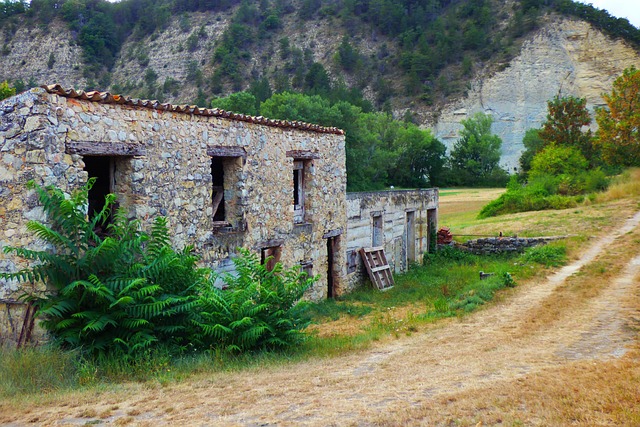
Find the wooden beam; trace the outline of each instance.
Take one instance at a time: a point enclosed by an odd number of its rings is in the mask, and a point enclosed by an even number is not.
[[[213,213],[212,217],[215,217],[216,214],[224,195],[224,190],[222,186],[214,186],[213,189],[214,194],[212,206],[213,206]]]
[[[256,248],[261,249],[265,248],[282,246],[284,243],[284,239],[269,239],[271,240],[266,240],[261,242],[256,245]]]
[[[333,238],[331,237],[336,237],[342,234],[343,232],[342,228],[338,228],[338,229],[331,230],[325,233],[322,237],[324,239]]]
[[[66,143],[66,153],[90,156],[136,156],[145,154],[145,148],[137,144],[132,143],[110,142],[84,141],[70,141]]]
[[[313,152],[309,150],[288,150],[290,151],[286,151],[286,156],[289,157],[296,159],[306,160],[319,159],[321,155],[317,152]]]
[[[247,156],[246,151],[243,147],[237,146],[207,146],[207,155],[214,157],[241,157],[245,160]]]

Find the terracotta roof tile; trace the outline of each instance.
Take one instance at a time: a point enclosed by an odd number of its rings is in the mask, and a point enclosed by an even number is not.
[[[199,107],[194,105],[175,105],[168,103],[162,103],[156,100],[143,100],[106,92],[76,90],[72,88],[64,88],[58,84],[40,86],[50,93],[69,98],[78,99],[106,104],[120,104],[138,108],[142,108],[212,117],[218,117],[275,127],[299,129],[321,133],[330,133],[340,135],[344,135],[344,131],[335,127],[324,127],[319,125],[296,121],[280,120],[269,119],[258,115],[258,117],[231,112],[216,108],[212,109]]]

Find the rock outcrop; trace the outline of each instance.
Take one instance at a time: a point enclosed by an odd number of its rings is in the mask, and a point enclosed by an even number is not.
[[[556,95],[586,97],[589,110],[603,105],[601,94],[610,91],[614,81],[628,66],[640,64],[640,54],[623,41],[611,39],[586,22],[557,17],[532,35],[523,45],[520,53],[505,69],[490,76],[482,75],[473,82],[471,89],[466,97],[445,107],[433,127],[436,134],[450,149],[459,137],[460,121],[480,111],[491,114],[495,120],[492,130],[502,138],[503,144],[501,163],[511,171],[518,166],[518,160],[523,150],[522,139],[527,129],[539,127],[546,118],[548,101]]]

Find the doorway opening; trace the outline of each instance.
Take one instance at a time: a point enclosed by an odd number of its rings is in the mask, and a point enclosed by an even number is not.
[[[89,220],[93,220],[96,214],[101,212],[105,205],[105,197],[109,194],[115,192],[115,161],[113,157],[109,156],[84,156],[83,160],[85,164],[84,170],[88,173],[88,178],[96,178],[94,185],[89,191],[88,196],[88,212]],[[108,218],[107,223],[112,219],[112,213]]]
[[[340,236],[335,236],[327,238],[327,255],[328,259],[327,266],[327,298],[334,298],[336,295],[336,289],[338,282],[338,274],[337,269],[338,265],[336,261],[336,258],[339,253],[339,240]]]
[[[406,255],[407,267],[408,264],[416,261],[416,247],[415,216],[415,212],[411,211],[412,212],[406,212],[406,237],[405,235],[406,243]]]

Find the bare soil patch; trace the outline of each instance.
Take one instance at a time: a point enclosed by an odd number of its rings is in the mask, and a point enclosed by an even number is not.
[[[69,394],[19,406],[0,403],[0,425],[79,425],[100,421],[102,425],[184,425],[269,426],[468,425],[640,425],[640,350],[638,346],[640,320],[640,212],[622,223],[607,227],[603,238],[593,239],[577,259],[548,278],[536,277],[486,309],[459,319],[450,319],[407,337],[383,340],[371,349],[345,356],[265,368],[195,377],[187,382],[164,385],[159,383],[127,384],[114,390]]]

